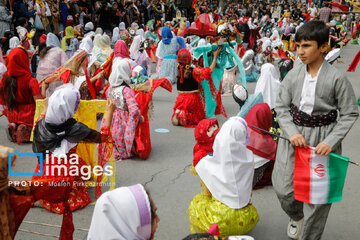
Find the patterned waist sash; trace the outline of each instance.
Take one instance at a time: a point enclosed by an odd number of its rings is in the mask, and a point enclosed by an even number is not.
[[[291,104],[290,109],[290,114],[293,118],[293,121],[296,125],[306,127],[316,127],[325,126],[330,124],[336,121],[337,117],[337,111],[335,110],[330,111],[328,114],[320,115],[310,115],[298,109],[295,105]]]

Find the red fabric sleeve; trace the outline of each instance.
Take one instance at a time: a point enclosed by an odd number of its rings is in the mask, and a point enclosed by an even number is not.
[[[102,78],[100,78],[96,80],[94,86],[95,84],[95,92],[98,93],[101,91],[102,83],[103,82]]]
[[[30,78],[29,86],[31,90],[33,96],[41,95],[41,92],[38,81],[34,78],[32,78],[34,77]]]
[[[100,131],[101,135],[101,141],[102,141],[98,146],[98,165],[102,167],[104,167],[104,166],[108,160],[112,158],[113,152],[113,145],[111,133],[110,128],[107,126],[103,126]],[[95,196],[97,200],[101,195],[102,194],[101,183],[103,175],[101,175],[97,177],[97,183],[95,189]]]
[[[201,81],[206,79],[209,80],[211,79],[211,71],[210,67],[202,68],[198,68],[198,67],[193,69],[193,75],[194,79],[198,82],[202,82]]]

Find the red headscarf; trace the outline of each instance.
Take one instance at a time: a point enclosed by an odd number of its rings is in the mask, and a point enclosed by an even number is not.
[[[40,36],[39,43],[46,43],[47,36],[44,34]]]
[[[254,105],[248,113],[245,118],[248,125],[248,132],[250,140],[250,144],[247,145],[247,148],[257,155],[266,159],[275,160],[276,154],[277,145],[270,135],[267,134],[250,126],[253,126],[269,131],[272,125],[272,113],[268,104],[266,103],[259,103]]]
[[[216,136],[220,129],[216,130],[210,138],[207,134],[207,130],[212,126],[215,124],[219,126],[217,119],[204,119],[199,122],[194,131],[195,139],[197,143],[195,145],[193,151],[194,156],[193,158],[193,162],[194,168],[196,165],[201,159],[203,157],[208,153],[213,153],[213,144]]]
[[[115,56],[115,57],[130,58],[130,54],[126,44],[123,40],[118,40],[115,44],[114,48]]]
[[[67,19],[66,24],[65,28],[66,27],[71,26],[73,27],[74,25],[74,21],[71,19]]]
[[[30,79],[32,76],[30,69],[29,55],[26,54],[26,49],[14,48],[8,55],[8,60],[7,71],[9,76],[18,78],[19,77],[24,77],[28,79]]]

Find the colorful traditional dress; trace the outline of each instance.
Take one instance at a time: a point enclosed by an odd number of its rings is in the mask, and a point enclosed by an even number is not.
[[[135,153],[135,144],[134,146],[135,131],[140,118],[140,111],[137,103],[135,100],[134,90],[129,87],[131,71],[130,63],[124,60],[117,60],[112,67],[112,72],[109,78],[110,86],[107,93],[107,98],[114,99],[117,109],[114,111],[111,132],[115,148],[114,154],[115,160],[120,160],[132,157]],[[105,120],[104,118],[101,126],[104,126]]]
[[[191,63],[191,55],[189,51],[185,49],[179,51],[177,58],[178,64],[177,85],[177,89],[179,94],[176,100],[175,105],[173,109],[172,121],[174,125],[182,125],[186,127],[195,127],[201,120],[205,118],[204,101],[200,95],[199,87],[201,79],[208,77],[212,74],[210,68],[195,68],[190,67]]]
[[[163,59],[160,68],[159,74],[159,78],[167,78],[172,84],[176,83],[176,77],[177,69],[176,64],[177,66],[176,57],[177,53],[180,49],[180,47],[176,37],[173,37],[171,30],[167,27],[163,27],[162,32],[162,41],[159,43],[156,56],[161,59]]]
[[[75,38],[75,34],[74,29],[72,26],[68,26],[65,30],[65,35],[63,38],[61,45],[61,47],[65,52],[68,58],[70,59],[74,54],[78,48],[78,44],[79,44],[78,40]]]
[[[70,181],[71,189],[68,196],[67,201],[70,210],[73,211],[84,207],[92,201],[88,195],[87,182],[91,177],[91,172],[85,173],[80,169],[87,166],[81,157],[75,154],[79,142],[100,143],[99,148],[99,156],[98,164],[103,168],[105,158],[109,156],[108,151],[113,151],[108,145],[111,141],[109,127],[104,126],[101,130],[101,132],[91,129],[84,124],[76,121],[73,117],[78,108],[80,101],[80,93],[72,85],[56,90],[49,99],[48,107],[45,117],[43,114],[35,125],[34,133],[33,146],[34,151],[44,154],[44,157],[43,168],[38,164],[35,171],[37,173],[41,170],[43,170],[43,176],[33,176],[33,180],[37,181],[52,182]],[[45,209],[60,214],[64,213],[64,202],[56,203],[44,200],[40,202]],[[76,173],[71,173],[75,167],[79,171]],[[48,157],[45,155],[48,151],[50,153]]]
[[[245,72],[240,58],[236,54],[232,48],[228,43],[224,43],[220,53],[216,61],[216,66],[214,70],[211,74],[212,81],[211,79],[205,79],[209,81],[202,81],[201,85],[204,90],[205,106],[206,114],[206,118],[215,118],[215,115],[221,114],[227,117],[226,113],[221,101],[221,79],[224,73],[224,69],[233,67],[235,66],[234,59],[238,67],[240,74],[240,80],[242,84],[246,89],[246,81]],[[208,53],[217,49],[218,45],[207,45],[205,46],[201,46],[193,49],[194,57],[197,58],[203,55],[203,67],[209,67],[211,64],[213,59],[213,55],[208,55]],[[235,42],[231,43],[235,45]]]

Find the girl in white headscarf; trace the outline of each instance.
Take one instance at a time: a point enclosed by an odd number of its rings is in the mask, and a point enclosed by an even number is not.
[[[110,129],[113,113],[116,107],[112,100],[108,100],[105,115],[106,121],[103,125],[100,132],[98,132],[75,120],[74,116],[80,105],[80,92],[69,83],[57,89],[51,96],[45,106],[43,114],[41,114],[35,126],[34,131],[33,148],[34,152],[45,154],[50,154],[49,158],[55,161],[46,161],[44,157],[43,167],[38,163],[35,173],[39,173],[41,166],[44,171],[43,175],[34,176],[32,180],[39,181],[45,180],[54,182],[69,181],[76,183],[72,187],[68,199],[71,212],[84,207],[91,202],[88,193],[86,181],[90,179],[91,175],[91,170],[86,174],[81,169],[87,165],[78,154],[75,161],[74,157],[79,142],[99,143],[99,148],[103,150],[99,152],[99,164],[102,168],[103,157],[108,155],[109,144],[111,144]],[[44,208],[50,211],[60,214],[64,213],[64,207],[63,203],[54,203],[43,200],[41,203]],[[75,176],[72,172],[75,165],[81,173]],[[57,168],[62,171],[52,171]],[[59,158],[63,159],[61,162]],[[44,170],[49,169],[49,171]]]
[[[129,187],[123,187],[104,193],[97,201],[94,211],[87,240],[106,240],[110,239],[125,240],[153,240],[157,225],[160,220],[156,212],[156,207],[149,195],[141,184],[137,184]]]
[[[143,29],[139,29],[138,31],[137,29],[136,36],[134,38],[129,50],[130,52],[130,57],[135,60],[139,57],[140,53],[139,50],[141,42],[145,40],[144,37],[144,33]]]
[[[102,35],[103,33],[103,32],[102,28],[98,27],[97,29],[96,27],[95,34],[95,35],[99,34]]]
[[[113,29],[112,40],[112,44],[115,44],[119,39],[120,41],[120,32],[118,27],[116,27]]]
[[[96,34],[95,33],[93,30],[94,30],[94,26],[92,22],[89,22],[85,24],[84,31],[84,36],[87,37],[87,36],[92,37]]]
[[[269,63],[265,63],[261,68],[261,73],[256,85],[255,91],[255,95],[257,93],[261,93],[263,97],[265,103],[269,104],[270,109],[274,109],[275,108],[275,104],[276,98],[277,97],[280,85],[280,76],[273,64]]]
[[[242,61],[246,74],[246,81],[249,82],[256,82],[258,75],[256,72],[254,61],[255,54],[253,50],[247,50],[244,55],[242,59]]]
[[[137,64],[138,65],[144,65],[147,70],[148,77],[149,76],[151,76],[152,61],[147,52],[147,50],[144,45],[149,43],[145,41],[145,37],[144,39],[145,34],[143,29],[139,29],[138,31],[137,29],[136,35],[134,38],[129,51],[130,51],[130,56]]]
[[[135,131],[140,119],[140,111],[137,103],[135,99],[135,95],[134,90],[129,87],[130,83],[131,70],[131,66],[129,62],[125,60],[118,60],[113,63],[112,72],[109,78],[110,87],[107,91],[107,98],[114,100],[117,108],[114,113],[113,123],[111,131],[114,144],[116,146],[114,153],[115,160],[120,160],[132,157],[135,153],[134,138],[135,140]],[[105,120],[104,118],[101,125],[105,124]]]
[[[196,171],[206,187],[205,191],[195,196],[191,202],[188,211],[189,222],[191,226],[190,228],[193,233],[198,232],[206,232],[213,224],[217,224],[220,230],[221,236],[240,235],[247,233],[257,224],[259,217],[256,209],[251,202],[251,195],[254,170],[254,160],[253,153],[245,147],[249,143],[248,130],[245,120],[239,117],[233,117],[226,121],[215,138],[213,149],[213,155],[207,155],[198,162],[195,168]]]
[[[88,57],[87,70],[89,78],[94,77],[89,80],[93,83],[93,85],[96,80],[100,78],[97,74],[96,79],[94,75],[96,71],[96,70],[101,64],[97,59],[93,51],[93,42],[91,38],[89,37],[84,37],[80,43],[79,47],[79,51],[84,50],[89,54]],[[76,77],[75,81],[75,85],[79,90],[81,93],[81,99],[86,100],[91,100],[92,98],[90,95],[88,90],[88,86],[86,82],[86,76],[84,75],[85,76],[80,76]],[[103,85],[103,81],[102,84],[100,85]],[[85,94],[83,93],[88,92]]]
[[[120,39],[124,41],[127,45],[129,42],[129,33],[126,28],[126,26],[124,22],[122,22],[119,24],[120,38]]]
[[[20,41],[18,37],[14,36],[16,37],[12,37],[9,42],[9,51],[8,49],[7,53],[8,55],[10,51],[15,48],[19,46],[20,45]]]

